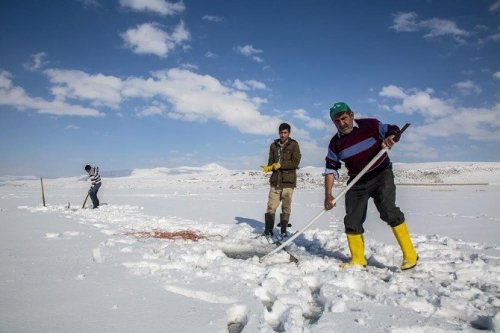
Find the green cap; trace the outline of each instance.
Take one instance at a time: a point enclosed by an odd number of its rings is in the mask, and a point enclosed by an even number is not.
[[[347,104],[343,102],[336,102],[330,109],[330,117],[332,118],[337,114],[348,111],[352,111],[351,110]]]

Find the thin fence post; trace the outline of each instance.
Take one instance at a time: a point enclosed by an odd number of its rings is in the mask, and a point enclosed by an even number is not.
[[[45,207],[46,205],[44,192],[43,179],[44,178],[40,177],[41,186],[42,194],[42,198],[43,206]]]

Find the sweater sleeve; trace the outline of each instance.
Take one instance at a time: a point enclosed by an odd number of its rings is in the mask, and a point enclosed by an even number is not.
[[[335,179],[339,179],[339,174],[338,170],[341,168],[341,164],[340,159],[336,152],[335,153],[334,144],[334,138],[332,138],[328,147],[328,150],[327,155],[325,158],[325,170],[323,174],[323,175],[332,174],[334,175]]]
[[[379,132],[379,136],[381,140],[382,140],[388,137],[388,136],[395,135],[395,142],[399,141],[399,138],[400,130],[398,126],[390,124],[384,124],[380,122],[378,122]]]

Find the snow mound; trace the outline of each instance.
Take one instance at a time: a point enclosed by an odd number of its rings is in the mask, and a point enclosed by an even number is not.
[[[500,184],[500,163],[494,162],[438,162],[434,163],[419,163],[415,164],[397,163],[394,164],[394,171],[397,183],[410,183],[453,184],[451,183],[460,184],[481,183],[496,184]]]

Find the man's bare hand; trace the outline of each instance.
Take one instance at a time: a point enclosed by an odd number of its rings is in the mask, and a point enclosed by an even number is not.
[[[333,195],[329,194],[327,195],[325,195],[325,197],[324,206],[325,210],[330,210],[337,205],[333,203],[334,198]]]
[[[385,148],[391,149],[392,147],[396,142],[394,140],[395,135],[391,135],[384,139],[384,141],[382,143],[382,147]]]

